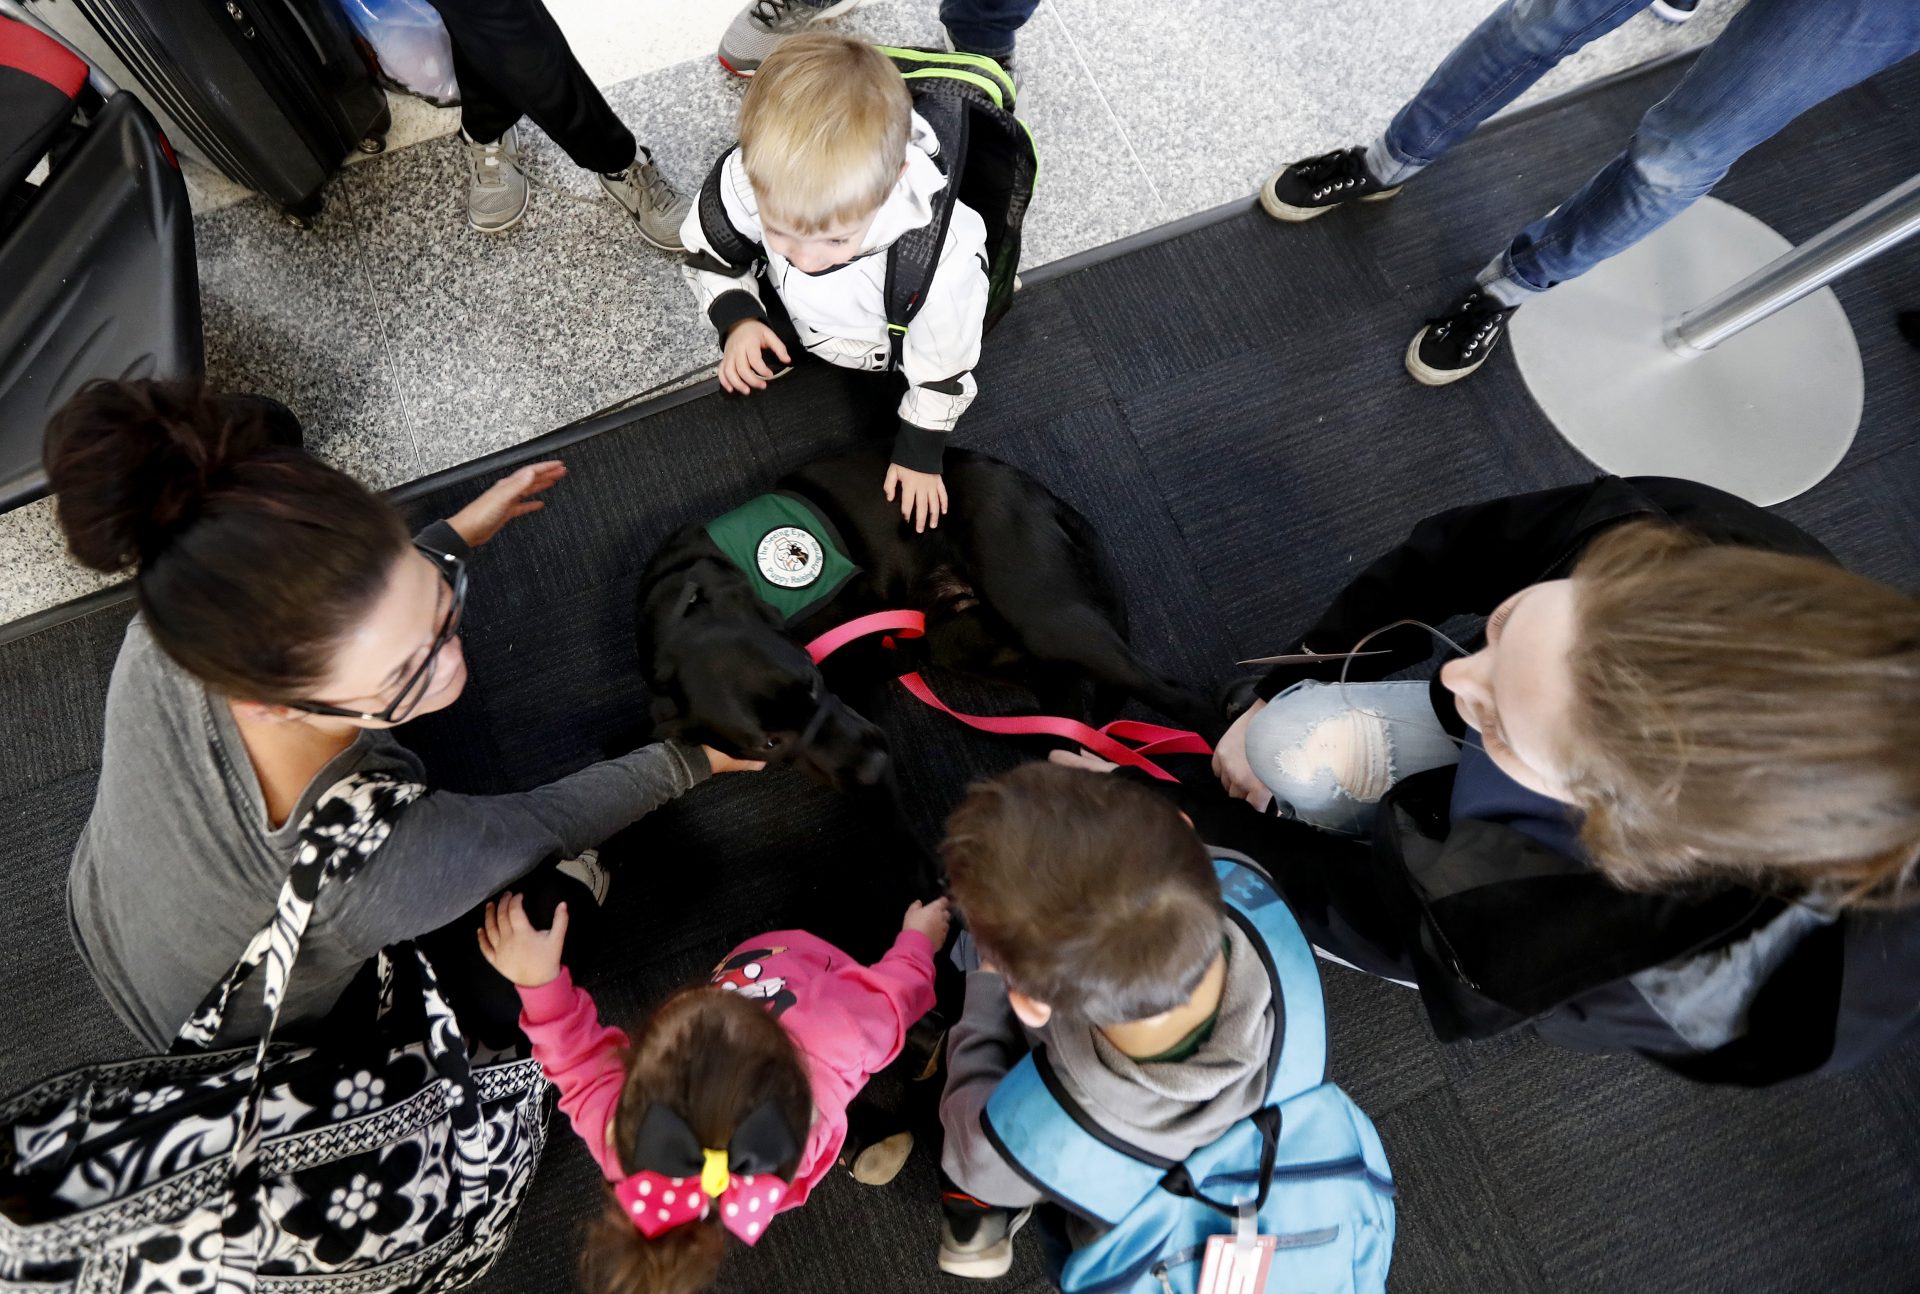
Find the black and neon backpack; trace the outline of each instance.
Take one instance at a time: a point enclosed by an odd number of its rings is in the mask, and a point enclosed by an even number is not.
[[[919,310],[945,241],[955,201],[965,202],[985,222],[989,288],[984,327],[990,329],[1009,309],[1014,291],[1024,217],[1034,189],[1039,162],[1030,130],[1014,113],[1016,84],[997,62],[983,56],[908,48],[879,47],[903,74],[916,110],[928,123],[940,145],[934,161],[950,181],[936,196],[933,217],[926,225],[902,235],[887,251],[885,298],[893,367],[898,367],[906,334]],[[735,231],[722,205],[721,178],[731,149],[718,160],[701,188],[698,211],[708,244],[729,269],[746,275],[765,250]]]

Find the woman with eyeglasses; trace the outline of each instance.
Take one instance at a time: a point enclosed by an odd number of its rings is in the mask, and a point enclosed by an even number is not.
[[[77,947],[115,1011],[148,1046],[164,1047],[275,906],[307,810],[332,784],[359,771],[423,782],[424,768],[391,729],[454,702],[468,677],[458,635],[470,555],[565,474],[557,461],[520,468],[452,517],[410,538],[398,510],[347,476],[303,453],[292,414],[267,400],[214,396],[196,385],[96,381],[63,407],[48,430],[46,460],[60,522],[74,557],[104,573],[131,571],[138,613],[128,628],[108,687],[101,780],[69,874],[68,909]],[[386,844],[351,882],[322,893],[281,1018],[287,1037],[312,1036],[369,959],[384,946],[446,928],[434,951],[483,973],[468,912],[542,863],[577,917],[604,894],[604,875],[590,862],[569,861],[713,773],[753,767],[700,747],[659,742],[524,793],[486,796],[431,792],[406,807]],[[448,984],[468,1031],[500,1046],[514,1018],[485,1008],[506,994]],[[263,1023],[256,994],[229,1013],[224,1042],[256,1037]]]
[[[1669,478],[1603,478],[1588,484],[1491,500],[1431,516],[1350,582],[1302,638],[1285,643],[1217,748],[1213,769],[1228,793],[1255,806],[1197,803],[1209,841],[1242,848],[1267,864],[1316,945],[1367,971],[1416,985],[1440,1039],[1484,1038],[1529,1022],[1541,1037],[1579,1050],[1639,1052],[1698,1080],[1756,1085],[1858,1063],[1920,1021],[1920,654],[1920,599],[1842,569],[1817,541],[1776,515],[1711,487]],[[1456,652],[1441,635],[1459,615],[1486,619]],[[1431,681],[1387,678],[1430,659],[1437,645],[1448,658]]]

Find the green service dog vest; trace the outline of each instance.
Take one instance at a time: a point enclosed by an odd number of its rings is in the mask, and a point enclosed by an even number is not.
[[[706,533],[730,561],[746,575],[758,595],[780,614],[789,626],[827,602],[860,568],[845,555],[839,533],[827,519],[799,496],[776,491],[762,495],[705,525]]]

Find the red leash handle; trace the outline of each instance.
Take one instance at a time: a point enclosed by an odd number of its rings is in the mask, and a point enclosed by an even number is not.
[[[1174,754],[1212,754],[1212,748],[1198,733],[1130,720],[1116,720],[1099,729],[1069,718],[1050,716],[977,716],[954,711],[938,698],[917,672],[900,676],[897,681],[917,700],[975,729],[1001,735],[1022,736],[1045,735],[1067,739],[1108,761],[1140,769],[1158,779],[1171,782],[1178,780],[1153,762],[1148,756]],[[924,613],[908,610],[873,612],[828,631],[809,642],[805,649],[816,664],[852,641],[877,633],[896,633],[903,637],[921,637],[925,631]],[[1138,749],[1122,743],[1139,742]]]

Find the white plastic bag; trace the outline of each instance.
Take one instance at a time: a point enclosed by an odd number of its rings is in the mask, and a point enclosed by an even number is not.
[[[354,27],[373,49],[383,74],[400,88],[443,107],[459,102],[459,89],[454,70],[450,40],[437,11],[425,0],[338,0]]]

